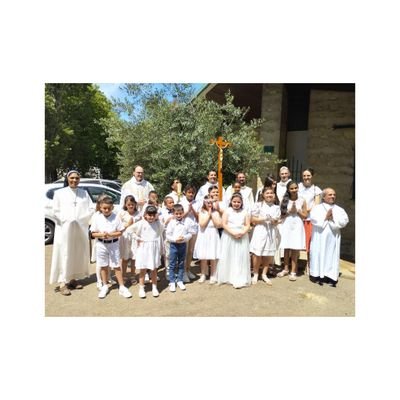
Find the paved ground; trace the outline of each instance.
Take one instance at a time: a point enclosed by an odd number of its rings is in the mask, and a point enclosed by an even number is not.
[[[54,292],[54,285],[49,285],[48,281],[51,259],[52,246],[48,245],[45,249],[46,278],[45,289],[45,316],[193,316],[197,317],[206,316],[355,316],[355,282],[354,264],[342,262],[341,269],[342,275],[336,288],[314,284],[309,281],[307,276],[301,274],[296,282],[291,282],[286,278],[272,278],[273,286],[269,287],[261,281],[256,285],[241,289],[234,289],[229,285],[214,286],[206,282],[202,284],[195,281],[186,285],[187,289],[184,293],[178,289],[175,294],[168,291],[163,271],[158,272],[161,279],[159,283],[160,297],[153,298],[150,291],[145,299],[138,298],[138,285],[130,286],[133,297],[129,299],[122,298],[115,287],[104,300],[97,299],[97,290],[95,282],[95,264],[90,265],[92,275],[84,281],[84,289],[72,291],[71,296],[64,296]],[[199,274],[199,266],[193,266],[193,271]],[[147,290],[151,289],[151,285],[147,285]]]

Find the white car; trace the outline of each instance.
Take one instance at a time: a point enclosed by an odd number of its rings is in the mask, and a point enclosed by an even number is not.
[[[95,184],[100,185],[107,186],[119,191],[121,191],[121,184],[116,181],[112,180],[103,179],[91,178],[82,178],[84,177],[80,178],[80,184],[87,183]],[[53,182],[56,183],[64,183],[64,178],[63,178]]]
[[[50,244],[53,242],[56,222],[54,217],[53,208],[53,199],[55,191],[64,187],[62,183],[53,183],[49,184],[45,184],[45,244]],[[88,193],[93,203],[93,210],[95,210],[97,198],[103,193],[109,195],[113,199],[114,207],[114,211],[117,212],[120,210],[120,202],[121,192],[106,186],[91,183],[79,182],[79,188],[85,189]]]

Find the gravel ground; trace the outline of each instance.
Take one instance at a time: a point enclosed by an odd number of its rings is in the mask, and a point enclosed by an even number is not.
[[[45,316],[117,316],[122,317],[137,316],[148,317],[181,316],[204,317],[221,316],[255,317],[281,316],[355,316],[355,294],[354,265],[346,262],[341,263],[341,277],[336,288],[326,285],[320,286],[309,281],[308,277],[301,274],[296,282],[291,282],[286,278],[271,278],[273,285],[268,287],[261,279],[257,285],[241,289],[234,289],[231,285],[212,286],[207,282],[201,284],[196,281],[186,285],[187,291],[181,291],[178,287],[176,293],[169,293],[164,275],[164,270],[160,270],[159,275],[161,279],[158,286],[161,295],[157,298],[153,298],[151,294],[151,284],[146,285],[147,299],[139,299],[138,294],[138,286],[134,285],[129,288],[133,296],[129,300],[119,296],[116,284],[105,299],[98,299],[95,275],[95,264],[90,265],[91,276],[83,281],[84,288],[80,290],[74,290],[70,296],[64,296],[54,292],[55,285],[49,285],[48,280],[51,261],[52,246],[48,245],[45,249],[46,278],[45,287]],[[193,273],[199,274],[199,266],[192,266]]]

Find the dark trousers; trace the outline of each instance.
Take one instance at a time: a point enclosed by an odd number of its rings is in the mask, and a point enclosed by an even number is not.
[[[175,283],[175,270],[177,267],[177,281],[183,281],[184,268],[185,264],[186,248],[186,243],[170,243],[169,264],[169,279],[170,283]]]

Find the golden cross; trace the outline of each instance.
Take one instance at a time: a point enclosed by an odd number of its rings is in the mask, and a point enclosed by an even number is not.
[[[219,136],[217,140],[213,139],[210,140],[210,144],[215,144],[218,148],[218,174],[219,198],[220,202],[222,200],[223,184],[222,164],[223,162],[223,150],[232,145],[231,142],[226,141],[221,137],[223,136]]]

